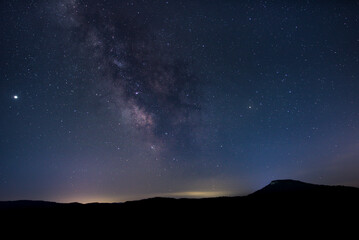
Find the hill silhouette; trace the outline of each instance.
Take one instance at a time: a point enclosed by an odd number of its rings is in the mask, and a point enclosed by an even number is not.
[[[280,199],[287,199],[293,197],[304,199],[308,198],[313,199],[330,198],[326,200],[334,199],[339,200],[343,199],[349,200],[352,198],[356,198],[359,193],[359,188],[344,186],[333,186],[313,184],[294,180],[275,180],[268,185],[261,189],[251,194],[250,196],[259,198],[264,197],[268,198],[268,197]]]
[[[38,201],[14,201],[0,202],[0,213],[3,218],[18,216],[16,220],[29,218],[25,222],[47,221],[51,222],[65,219],[69,221],[93,224],[97,226],[103,224],[106,228],[110,225],[153,226],[175,226],[183,224],[190,226],[195,226],[199,224],[210,226],[252,226],[277,227],[278,224],[293,228],[304,223],[314,226],[319,223],[333,225],[344,224],[349,226],[359,213],[359,188],[340,186],[331,186],[311,184],[293,180],[276,180],[259,190],[247,196],[237,197],[225,197],[194,199],[187,199],[163,198],[159,197],[121,203],[91,203],[87,204],[73,203],[61,203]]]
[[[263,188],[247,196],[229,197],[219,197],[195,199],[187,198],[176,199],[176,198],[157,197],[120,203],[90,203],[86,204],[76,203],[61,203],[42,201],[21,200],[17,201],[0,201],[0,211],[45,210],[55,210],[60,209],[61,211],[72,210],[105,210],[110,209],[126,211],[128,209],[133,210],[137,208],[142,210],[149,209],[155,209],[159,211],[174,208],[173,210],[179,207],[192,207],[205,208],[204,206],[210,206],[212,210],[232,207],[239,208],[241,204],[246,206],[264,201],[268,201],[275,205],[282,204],[289,204],[289,201],[293,201],[300,205],[304,203],[313,203],[324,200],[323,205],[328,204],[332,204],[336,205],[342,203],[347,205],[353,202],[359,203],[359,188],[344,186],[333,186],[312,184],[289,179],[287,180],[275,180]]]

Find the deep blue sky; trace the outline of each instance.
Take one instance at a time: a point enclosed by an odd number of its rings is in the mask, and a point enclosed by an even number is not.
[[[111,1],[62,0],[58,1],[4,1],[0,3],[1,46],[0,65],[1,116],[0,135],[0,200],[37,199],[65,202],[120,201],[156,196],[194,197],[228,195],[245,195],[267,184],[273,179],[290,178],[316,183],[359,186],[359,4],[355,1],[141,1]]]

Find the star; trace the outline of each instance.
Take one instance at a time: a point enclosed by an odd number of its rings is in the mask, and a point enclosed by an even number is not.
[[[19,98],[18,95],[13,95],[13,99],[17,100]]]

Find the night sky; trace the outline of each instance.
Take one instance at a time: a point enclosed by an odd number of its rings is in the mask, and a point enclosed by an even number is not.
[[[157,196],[180,197],[200,197],[246,195],[268,184],[271,180],[287,178],[322,184],[359,186],[359,1],[252,1],[208,0],[199,1],[169,0],[145,1],[106,0],[12,1],[0,2],[0,89],[1,93],[0,112],[0,200],[26,199],[65,202],[118,202]]]

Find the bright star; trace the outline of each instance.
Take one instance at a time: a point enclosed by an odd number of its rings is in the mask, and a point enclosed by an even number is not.
[[[18,95],[14,95],[13,98],[14,99],[18,99]]]

